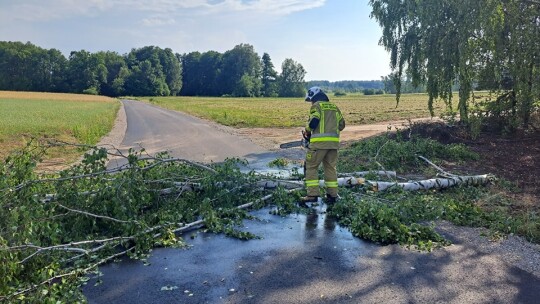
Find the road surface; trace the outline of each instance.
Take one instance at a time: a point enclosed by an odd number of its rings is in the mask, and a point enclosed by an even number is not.
[[[538,247],[517,248],[515,256],[501,255],[496,249],[504,246],[516,248],[510,240],[491,242],[474,229],[443,225],[437,229],[455,244],[429,253],[411,251],[396,245],[380,246],[360,240],[326,214],[324,204],[312,208],[308,214],[295,214],[285,217],[271,215],[268,208],[252,212],[256,219],[244,221],[243,229],[258,235],[261,239],[242,241],[223,236],[196,231],[185,234],[184,238],[191,247],[187,249],[163,248],[155,249],[148,260],[149,264],[127,259],[101,267],[101,284],[96,285],[97,278],[93,278],[82,288],[90,303],[537,303],[540,298],[540,279],[537,273],[526,271],[526,267],[518,267],[521,255],[539,254]],[[229,156],[245,156],[264,158],[276,156],[275,152],[269,152],[210,123],[184,115],[137,102],[125,101],[128,126],[122,146],[136,146],[139,142],[151,152],[170,150],[177,156],[199,161],[216,161]],[[232,142],[234,147],[225,149]],[[530,263],[539,263],[537,258]]]
[[[256,158],[256,156],[264,153],[265,149],[252,142],[249,138],[233,135],[226,127],[178,112],[157,107],[147,103],[130,100],[122,100],[127,120],[127,127],[120,148],[124,153],[130,148],[137,150],[145,149],[146,153],[153,155],[159,152],[168,151],[172,157],[188,159],[194,161],[207,163],[212,162],[220,162],[228,158],[236,157],[245,158]],[[124,160],[117,159],[111,163],[117,165],[122,164]]]

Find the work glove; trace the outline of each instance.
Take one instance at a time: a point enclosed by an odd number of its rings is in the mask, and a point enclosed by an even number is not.
[[[302,146],[305,148],[309,148],[310,139],[311,135],[311,132],[306,130],[303,130],[302,133],[303,138],[302,141]]]
[[[311,136],[311,131],[303,130],[302,132],[303,138],[307,140],[308,142]]]

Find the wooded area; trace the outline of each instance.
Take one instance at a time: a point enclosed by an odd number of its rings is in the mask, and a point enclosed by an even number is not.
[[[94,54],[84,50],[71,52],[68,59],[57,49],[44,49],[29,42],[25,43],[0,41],[0,90],[99,94],[113,97],[120,96],[174,96],[178,95],[195,96],[226,96],[253,97],[264,96],[297,97],[305,95],[304,80],[306,72],[301,64],[291,59],[284,59],[281,74],[277,73],[269,55],[265,53],[261,59],[250,44],[241,44],[224,53],[210,51],[202,53],[196,52],[181,55],[168,48],[149,46],[131,50],[128,54],[123,55],[110,51],[101,51]]]

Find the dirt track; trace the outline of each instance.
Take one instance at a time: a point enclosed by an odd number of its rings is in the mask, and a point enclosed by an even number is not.
[[[301,132],[304,128],[300,127],[298,128],[242,128],[236,130],[237,134],[241,136],[249,137],[252,141],[261,146],[268,149],[277,149],[281,143],[298,140],[301,140]],[[424,119],[404,120],[389,122],[383,122],[366,125],[347,125],[345,129],[341,132],[340,136],[341,142],[346,143],[355,140],[359,140],[383,133],[390,130],[395,131],[398,129],[404,129],[412,123],[424,121],[440,121],[436,118],[433,119],[425,118]]]

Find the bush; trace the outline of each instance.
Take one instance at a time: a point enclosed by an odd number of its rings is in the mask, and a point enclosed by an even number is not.
[[[92,95],[99,95],[99,93],[97,89],[98,88],[93,87],[89,87],[88,89],[83,90],[83,94]]]
[[[375,90],[373,89],[364,89],[363,92],[364,95],[373,95],[375,94]]]

